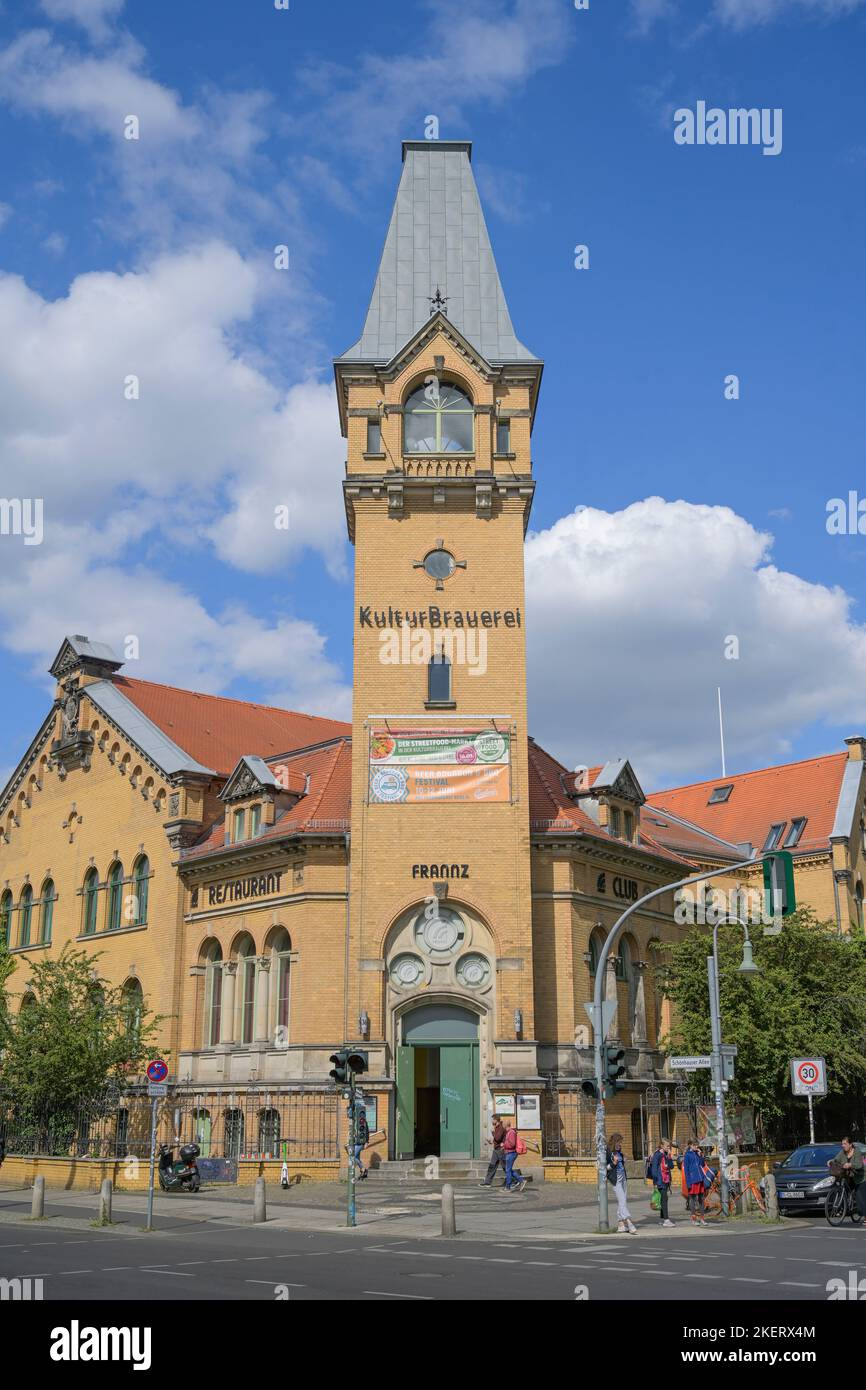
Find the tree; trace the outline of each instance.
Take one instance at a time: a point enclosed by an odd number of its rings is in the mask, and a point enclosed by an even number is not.
[[[744,977],[736,971],[742,958],[743,930],[734,923],[719,928],[719,987],[724,1041],[738,1045],[735,1088],[739,1102],[754,1107],[764,1127],[773,1129],[791,1104],[790,1061],[794,1056],[825,1056],[830,1094],[861,1094],[866,1075],[866,938],[852,935],[839,936],[834,923],[819,923],[811,909],[802,909],[785,920],[779,936],[764,936],[760,927],[752,929],[754,959],[761,973]],[[712,950],[712,938],[706,929],[696,928],[676,944],[662,947],[657,972],[660,987],[673,1004],[674,1024],[663,1044],[668,1050],[704,1054],[711,1050],[711,1038],[706,959]]]
[[[80,1106],[98,1103],[112,1085],[119,1089],[129,1084],[130,1075],[140,1070],[152,1047],[152,1039],[164,1020],[152,1016],[137,1002],[133,1010],[122,988],[111,985],[97,974],[97,957],[66,946],[56,959],[26,963],[30,976],[22,1006],[17,1013],[0,1014],[2,1049],[0,1060],[0,1090],[18,1117],[28,1118],[43,1137],[72,1132]]]

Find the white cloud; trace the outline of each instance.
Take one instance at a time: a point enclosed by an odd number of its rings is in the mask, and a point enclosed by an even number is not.
[[[129,559],[123,547],[139,542],[141,525],[134,515],[125,516],[111,534],[93,535],[89,527],[57,527],[52,542],[24,554],[0,587],[0,616],[7,648],[32,660],[34,676],[42,677],[64,634],[80,631],[112,645],[121,655],[127,636],[139,638],[139,660],[127,663],[126,674],[212,693],[226,691],[237,680],[258,683],[261,701],[311,712],[350,717],[351,691],[338,666],[327,657],[326,640],[312,623],[286,616],[269,623],[236,603],[213,612],[197,596],[143,564],[122,569],[112,558]]]
[[[65,253],[68,244],[67,239],[63,234],[55,231],[43,239],[42,246],[51,256],[60,257]]]
[[[0,201],[0,230],[4,226],[12,214],[12,209],[10,205]]]
[[[705,0],[705,19],[711,19],[736,29],[741,30],[785,18],[808,18],[829,20],[843,17],[852,13],[866,4],[866,0]],[[688,18],[690,24],[694,19],[693,0],[681,9],[675,0],[630,0],[635,30],[640,34],[646,34],[658,20],[676,17]]]
[[[111,23],[120,13],[124,6],[125,0],[39,0],[41,9],[50,18],[59,22],[68,22],[80,25],[95,40],[103,39],[110,31]]]
[[[656,496],[611,514],[593,509],[579,510],[527,539],[527,617],[531,728],[568,766],[628,755],[647,786],[672,784],[718,771],[717,685],[723,689],[729,766],[765,765],[788,754],[793,737],[812,722],[864,724],[866,717],[866,628],[852,621],[849,595],[779,570],[769,561],[771,539],[728,508],[665,501]],[[724,659],[725,638],[739,640],[739,660]]]
[[[193,251],[164,256],[135,273],[94,272],[75,278],[66,297],[48,302],[16,276],[0,276],[0,443],[5,495],[45,498],[47,533],[60,519],[98,523],[131,497],[166,499],[158,524],[185,534],[187,546],[211,537],[222,557],[249,569],[278,568],[310,546],[319,551],[334,572],[342,568],[345,524],[339,496],[344,454],[332,386],[311,381],[280,390],[236,347],[236,329],[251,318],[270,282],[230,247],[214,242]],[[291,504],[291,529],[275,530],[274,507]],[[125,382],[137,377],[139,399],[125,399]]]

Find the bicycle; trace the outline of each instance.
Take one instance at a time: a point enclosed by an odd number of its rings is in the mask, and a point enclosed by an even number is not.
[[[728,1185],[729,1196],[727,1216],[737,1215],[738,1204],[745,1201],[746,1194],[750,1193],[761,1214],[766,1215],[767,1209],[765,1196],[754,1181],[749,1167],[744,1167],[739,1170],[738,1178],[729,1180]],[[705,1215],[722,1215],[721,1176],[717,1173],[706,1194],[704,1206]]]
[[[830,1168],[835,1180],[825,1199],[825,1217],[830,1226],[836,1228],[841,1226],[849,1216],[854,1226],[862,1224],[863,1214],[858,1205],[855,1187],[850,1175],[843,1172],[838,1164],[831,1164]]]

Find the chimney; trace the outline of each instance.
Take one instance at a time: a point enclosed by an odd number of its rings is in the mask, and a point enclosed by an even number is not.
[[[848,756],[849,760],[864,761],[864,747],[866,747],[866,737],[862,736],[849,736],[844,741],[848,748]]]

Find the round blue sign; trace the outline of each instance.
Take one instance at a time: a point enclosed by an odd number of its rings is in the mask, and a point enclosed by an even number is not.
[[[156,1059],[148,1064],[146,1071],[147,1077],[151,1082],[158,1083],[164,1080],[168,1073],[168,1068],[166,1063],[161,1059]]]

